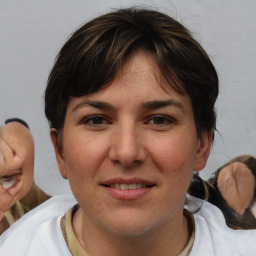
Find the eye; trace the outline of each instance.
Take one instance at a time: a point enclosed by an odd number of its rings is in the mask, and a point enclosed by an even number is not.
[[[155,115],[151,117],[150,117],[148,121],[149,124],[157,125],[162,126],[173,124],[177,123],[176,122],[174,119],[163,115]]]
[[[104,116],[100,115],[93,115],[91,116],[90,116],[82,120],[82,124],[85,124],[89,126],[96,126],[96,127],[104,125],[109,124],[109,122]]]

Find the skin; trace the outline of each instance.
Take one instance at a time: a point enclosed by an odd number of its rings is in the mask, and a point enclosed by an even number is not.
[[[29,130],[23,125],[17,122],[12,122],[7,124],[1,129],[0,136],[0,178],[5,181],[14,180],[16,181],[14,185],[10,188],[6,189],[0,184],[0,205],[1,219],[5,213],[14,205],[16,201],[21,199],[25,197],[30,190],[33,182],[34,156],[34,145],[32,136]]]
[[[223,197],[227,202],[229,206],[235,210],[237,214],[242,215],[251,202],[253,198],[254,194],[255,183],[255,179],[250,169],[244,164],[239,162],[235,162],[223,168],[219,174],[218,179],[218,187]]]
[[[88,254],[95,256],[102,255],[177,255],[183,250],[189,239],[187,221],[183,214],[183,210],[186,192],[190,183],[193,170],[201,170],[205,165],[208,157],[211,141],[211,133],[203,131],[201,137],[197,135],[191,103],[188,96],[181,95],[174,90],[164,80],[155,64],[153,56],[142,51],[133,56],[118,73],[113,82],[100,91],[92,94],[71,99],[68,105],[63,131],[63,147],[61,151],[57,144],[56,129],[51,129],[51,137],[55,148],[58,165],[63,177],[69,179],[72,190],[80,206],[73,219],[73,229],[79,241]],[[140,183],[147,182],[153,186],[148,188],[146,193],[134,199],[125,199],[124,194],[129,191],[122,191],[105,187],[105,185],[111,183]],[[157,101],[165,104],[151,104]],[[96,102],[105,102],[97,105]]]

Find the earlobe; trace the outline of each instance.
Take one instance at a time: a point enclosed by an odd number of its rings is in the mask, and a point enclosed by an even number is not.
[[[198,171],[202,170],[205,166],[207,162],[207,160],[209,156],[211,146],[212,136],[212,132],[210,131],[202,131],[201,137],[199,139],[198,149],[197,152],[196,159],[194,167],[194,171]]]
[[[52,141],[54,147],[56,158],[56,159],[58,166],[59,170],[61,174],[64,179],[67,179],[66,168],[65,159],[63,154],[63,150],[61,149],[60,148],[57,141],[57,130],[54,128],[52,128],[50,132],[51,141]]]

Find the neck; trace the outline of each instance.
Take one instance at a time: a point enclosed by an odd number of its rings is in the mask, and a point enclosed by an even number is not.
[[[143,255],[152,256],[158,255],[167,256],[178,256],[186,246],[190,237],[187,220],[183,213],[183,208],[181,214],[177,214],[167,223],[153,230],[148,231],[142,235],[134,237],[120,236],[105,231],[99,228],[83,217],[82,211],[80,208],[74,217],[74,224],[73,222],[74,231],[80,243],[87,253],[92,256],[126,256],[130,255],[139,256]]]

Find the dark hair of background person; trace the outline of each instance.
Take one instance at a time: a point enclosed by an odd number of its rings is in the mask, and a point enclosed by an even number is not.
[[[218,187],[218,176],[222,169],[228,166],[233,163],[238,162],[245,164],[249,168],[253,175],[256,183],[256,158],[250,155],[241,155],[234,158],[219,168],[213,173],[211,178],[206,181],[201,178],[198,173],[193,175],[193,178],[188,191],[189,194],[196,197],[207,201],[213,204],[219,208],[222,212],[225,218],[226,222],[228,226],[234,229],[256,229],[256,219],[250,210],[251,204],[255,202],[256,196],[256,185],[254,189],[254,194],[252,200],[250,204],[246,209],[243,215],[238,215],[235,210],[230,207],[228,203],[223,197]]]
[[[7,124],[13,122],[18,122],[22,124],[29,129],[29,125],[27,124],[28,123],[23,120],[24,119],[17,118],[9,118],[5,120],[5,124]]]

